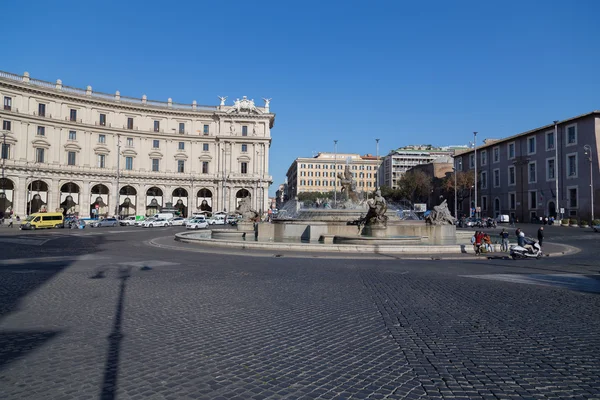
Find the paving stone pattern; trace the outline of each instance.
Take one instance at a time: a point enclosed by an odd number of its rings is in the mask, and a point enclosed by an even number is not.
[[[428,398],[502,398],[555,399],[578,398],[583,399],[600,398],[600,347],[598,307],[598,296],[574,296],[571,292],[516,284],[499,286],[488,282],[474,284],[460,278],[430,274],[392,274],[366,268],[362,273],[364,284],[369,289],[387,327],[416,374]]]
[[[305,260],[224,258],[221,263],[203,261],[177,263],[178,258],[173,256],[163,262],[128,264],[128,260],[10,266],[0,267],[0,294],[3,304],[0,326],[0,391],[3,399],[341,399],[518,398],[600,398],[599,296],[550,288],[489,281],[402,268],[392,263],[358,263],[346,260]]]

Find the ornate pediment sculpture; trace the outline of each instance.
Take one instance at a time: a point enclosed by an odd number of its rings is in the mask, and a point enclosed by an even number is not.
[[[263,113],[256,108],[255,104],[253,99],[248,99],[246,95],[240,100],[239,98],[235,100],[232,108],[227,111],[227,113],[238,113],[236,114],[245,113],[254,113],[258,114]]]

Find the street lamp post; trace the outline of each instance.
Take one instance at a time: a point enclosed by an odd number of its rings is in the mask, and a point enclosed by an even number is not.
[[[477,170],[477,153],[476,136],[478,132],[473,132],[474,138],[473,144],[474,146],[474,167],[475,165],[474,174],[475,174],[474,179],[474,199],[475,217],[478,218],[477,205],[477,201],[478,197],[477,190],[478,179]]]
[[[553,121],[554,125],[554,136],[555,158],[555,184],[556,206],[555,213],[558,218],[560,209],[559,202],[559,169],[558,146],[558,130],[557,125],[559,121]],[[561,217],[562,220],[562,214]]]
[[[337,208],[337,144],[338,140],[334,140],[334,208]]]
[[[472,184],[469,189],[469,217],[472,217],[471,212],[472,198],[472,194],[474,186]]]
[[[225,145],[222,149],[223,160],[222,161],[223,167],[222,165],[223,171],[223,188],[222,192],[223,202],[223,211],[227,213],[226,206],[226,193],[227,189],[226,184],[227,177],[226,172],[226,150]]]
[[[378,186],[379,180],[379,170],[380,166],[379,161],[379,143],[380,139],[378,138],[374,140],[376,140],[376,158],[377,162],[376,173],[376,190],[379,190],[379,184]]]
[[[457,171],[456,167],[453,167],[454,177],[454,216],[457,220],[458,219],[457,208]]]
[[[584,147],[585,155],[587,155],[588,160],[590,164],[590,189],[591,211],[591,219],[593,222],[594,218],[594,196],[593,175],[593,165],[592,150],[591,146],[586,144]]]
[[[6,160],[9,156],[8,152],[8,148],[6,146],[6,133],[3,133],[3,139],[1,152],[2,162],[2,186],[3,198],[6,199],[5,186],[5,166]],[[2,212],[6,211],[3,208]],[[14,196],[13,194],[13,198],[14,200]],[[14,189],[13,192],[14,194]]]
[[[117,135],[117,166],[116,187],[116,198],[115,213],[115,217],[118,218],[119,216],[120,190],[119,186],[120,176],[120,160],[121,156],[120,147],[120,135]]]

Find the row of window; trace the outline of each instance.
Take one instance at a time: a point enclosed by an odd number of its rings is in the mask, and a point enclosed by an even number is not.
[[[300,185],[303,186],[330,186],[335,187],[335,181],[333,180],[329,181],[325,180],[321,181],[322,180],[300,180]],[[368,187],[374,187],[373,182],[369,181],[365,183],[364,181],[359,181],[361,182],[357,182],[357,185],[363,187],[367,186]],[[337,183],[339,184],[337,185],[341,187],[341,184]]]
[[[4,110],[12,111],[12,97],[4,96]],[[39,102],[37,116],[46,117],[46,104],[40,103]],[[77,122],[77,109],[69,109],[69,121]],[[101,126],[106,126],[107,117],[106,114],[100,113],[98,124]],[[134,117],[128,117],[126,127],[132,131],[134,128]],[[153,128],[154,132],[160,132],[160,121],[155,120],[153,123]],[[178,125],[178,133],[185,134],[185,123],[181,122]],[[209,125],[203,125],[203,135],[209,135]],[[248,126],[242,126],[242,136],[247,136],[248,130]]]
[[[320,176],[327,177],[335,177],[335,172],[324,172],[322,173],[318,171],[315,172],[311,171],[300,171],[300,176],[315,177],[322,177]],[[376,178],[377,173],[366,173],[362,172],[358,173],[353,172],[352,175],[355,178]]]
[[[577,157],[577,153],[567,154],[566,160],[567,162],[567,178],[578,178]],[[533,161],[528,163],[527,170],[528,183],[537,183],[538,179],[537,166],[537,162]],[[555,179],[555,158],[548,158],[546,161],[546,181],[550,181]],[[508,166],[508,185],[512,186],[516,185],[516,166]],[[500,187],[501,185],[500,169],[493,169],[493,187]],[[483,189],[487,189],[487,171],[482,171],[480,174],[480,187]]]
[[[317,165],[309,164],[300,164],[300,168],[317,169],[335,169],[335,164],[331,163],[332,164],[315,164]],[[353,170],[373,170],[377,169],[373,166],[367,165],[368,166],[362,165],[358,166],[356,165],[352,165],[351,168]],[[337,164],[337,169],[340,170],[344,169],[345,167],[344,165],[340,163],[341,164]]]
[[[530,190],[527,195],[528,207],[529,210],[534,210],[542,208],[545,208],[544,199],[544,191]],[[567,208],[578,208],[578,187],[567,187]],[[508,192],[508,210],[517,210],[517,192]],[[481,205],[482,211],[488,211],[488,202],[487,196],[481,196]],[[499,212],[501,207],[499,199],[496,198],[495,211]],[[552,194],[550,194],[551,198]]]
[[[71,151],[67,151],[67,163],[69,166],[73,166],[77,165],[77,152]],[[36,162],[41,163],[45,162],[46,149],[42,148],[36,148]],[[1,149],[1,159],[10,159],[10,144],[2,144]],[[98,154],[97,157],[97,168],[106,168],[106,155]],[[125,157],[125,170],[133,170],[133,166],[134,158],[129,156]],[[152,158],[151,163],[153,172],[160,172],[160,159]],[[185,173],[185,160],[177,160],[177,173]],[[201,170],[204,175],[210,173],[209,162],[203,161]],[[240,162],[240,173],[244,174],[248,173],[248,162]]]
[[[577,125],[571,125],[566,127],[567,137],[566,147],[577,145]],[[550,131],[545,133],[546,144],[545,151],[555,151],[555,143],[554,132]],[[534,155],[537,151],[537,136],[532,136],[527,139],[527,155]],[[510,160],[516,157],[516,142],[511,142],[507,144],[507,159]],[[497,163],[500,162],[500,147],[496,146],[492,150],[493,163]],[[487,150],[480,150],[480,165],[483,166],[487,165]],[[474,168],[475,158],[474,153],[470,155],[469,163],[472,170]],[[462,170],[462,160],[458,157],[457,169]]]

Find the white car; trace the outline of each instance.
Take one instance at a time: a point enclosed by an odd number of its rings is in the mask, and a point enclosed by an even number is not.
[[[123,226],[133,226],[136,221],[136,217],[134,216],[129,216],[119,221],[120,225]]]
[[[148,219],[144,221],[141,225],[141,227],[146,228],[158,227],[162,227],[169,226],[168,220],[160,218],[155,218],[157,219],[151,218],[153,219]]]
[[[206,221],[211,225],[225,225],[226,221],[226,217],[223,215],[218,215],[210,218]]]
[[[207,228],[209,224],[208,223],[204,218],[197,218],[191,220],[187,222],[186,227],[186,229],[195,229],[193,230],[199,229],[203,229]]]
[[[170,219],[169,218],[168,222],[170,226],[181,226],[186,225],[187,221],[187,219],[182,217],[175,217]]]

